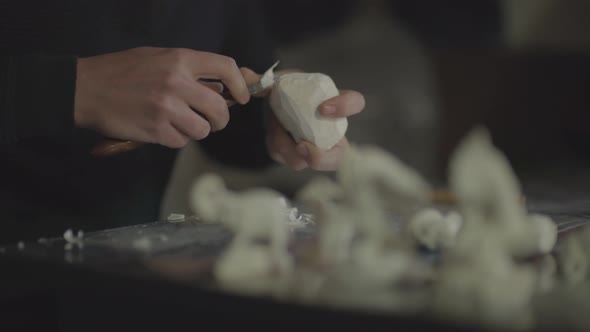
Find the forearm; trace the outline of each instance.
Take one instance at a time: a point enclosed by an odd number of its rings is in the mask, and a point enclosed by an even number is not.
[[[14,142],[22,139],[34,137],[43,137],[69,133],[74,127],[73,113],[76,77],[76,57],[70,56],[13,55],[15,56],[0,56],[0,142]]]

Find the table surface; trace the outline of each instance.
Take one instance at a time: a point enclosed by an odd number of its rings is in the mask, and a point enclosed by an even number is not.
[[[232,300],[224,299],[234,304],[240,301],[255,301],[257,306],[271,305],[274,311],[278,305],[273,299],[243,299],[216,289],[211,277],[211,269],[217,256],[231,239],[230,234],[218,224],[204,224],[193,218],[187,218],[186,222],[174,223],[163,221],[95,232],[85,235],[83,249],[66,250],[64,239],[49,239],[34,243],[26,243],[20,248],[16,245],[3,248],[4,253],[0,255],[0,261],[11,266],[13,279],[24,279],[23,274],[54,273],[45,286],[64,290],[64,282],[76,284],[75,288],[85,293],[88,299],[92,298],[89,288],[96,288],[96,284],[110,285],[101,288],[104,293],[113,292],[113,302],[118,302],[124,292],[112,284],[114,280],[129,280],[134,286],[127,289],[131,289],[141,283],[157,282],[160,296],[166,298],[175,292],[175,287],[181,287],[182,291],[175,299],[183,298],[193,306],[200,299],[213,297],[227,308],[227,303],[220,300],[229,295]],[[587,181],[585,176],[579,176],[577,181],[565,181],[553,176],[554,181],[527,181],[525,187],[528,211],[547,214],[553,217],[561,230],[566,231],[590,222],[590,192],[584,193]],[[590,326],[587,322],[581,323],[579,317],[590,317],[590,289],[586,282],[574,286],[562,287],[535,299],[535,311],[543,326],[549,329],[567,328],[578,329],[582,326]],[[295,232],[296,243],[303,243],[314,233],[313,226]],[[362,326],[384,319],[388,319],[387,315],[373,315],[362,311]],[[303,308],[298,304],[281,303],[299,310],[320,310],[323,317],[329,317],[330,308]],[[69,305],[67,312],[75,312],[80,317],[93,317],[90,310],[82,312],[80,307]],[[337,309],[334,314],[346,313],[345,317],[352,317],[355,311]],[[70,302],[85,301],[77,295],[72,296],[70,291]],[[249,302],[244,302],[236,311],[242,312]],[[431,324],[421,319],[412,321],[418,324]],[[442,329],[437,324],[431,328]],[[151,299],[160,303],[161,298]],[[540,173],[535,178],[544,178]],[[251,313],[250,320],[257,316]],[[155,296],[153,289],[148,292]],[[104,306],[99,310],[105,312]],[[34,277],[29,281],[36,282]],[[104,280],[111,280],[110,284]]]

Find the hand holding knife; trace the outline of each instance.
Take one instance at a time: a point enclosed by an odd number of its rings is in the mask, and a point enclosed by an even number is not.
[[[96,145],[91,152],[92,155],[96,157],[107,157],[126,152],[131,151],[143,146],[148,143],[125,140],[105,139]],[[273,70],[279,64],[278,60],[272,67],[265,72],[260,81],[257,82],[248,86],[248,91],[251,96],[259,94],[274,84],[274,77]],[[237,102],[225,88],[221,94],[226,101],[228,107],[234,106]]]

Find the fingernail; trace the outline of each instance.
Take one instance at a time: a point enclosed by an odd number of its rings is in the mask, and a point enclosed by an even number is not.
[[[336,108],[335,105],[329,104],[328,105],[324,105],[321,110],[321,113],[324,115],[330,115],[335,113],[336,112]]]
[[[304,157],[307,157],[309,154],[308,148],[303,144],[299,144],[296,149],[299,154]]]

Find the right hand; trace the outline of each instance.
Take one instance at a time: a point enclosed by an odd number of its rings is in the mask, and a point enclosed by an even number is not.
[[[219,79],[226,85],[235,99],[242,104],[248,103],[250,97],[245,80],[233,59],[222,55],[185,49],[173,49],[142,47],[109,54],[78,59],[74,115],[74,120],[77,127],[91,129],[111,138],[159,144],[173,148],[179,148],[187,144],[190,139],[199,140],[205,138],[210,132],[223,129],[229,121],[229,111],[226,103],[219,93],[219,86],[197,82],[199,78]]]

